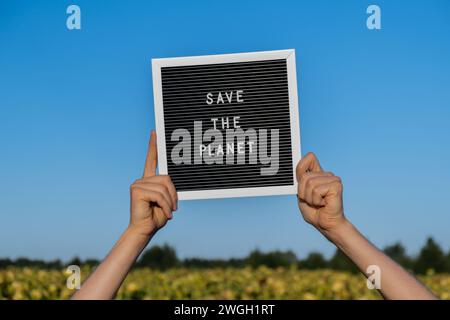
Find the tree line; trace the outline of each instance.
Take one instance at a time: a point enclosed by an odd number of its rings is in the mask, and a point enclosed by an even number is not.
[[[191,268],[221,268],[232,267],[237,268],[266,266],[270,268],[297,266],[298,268],[311,270],[318,269],[329,269],[352,272],[358,271],[354,264],[338,249],[331,258],[327,259],[319,252],[313,252],[303,259],[298,259],[293,251],[275,251],[263,252],[257,249],[253,250],[248,256],[241,258],[219,259],[191,258],[179,259],[174,248],[166,244],[161,246],[155,245],[145,251],[139,258],[134,268],[142,268],[146,267],[161,270],[180,267]],[[400,242],[386,247],[383,251],[394,260],[407,269],[417,274],[423,274],[430,270],[439,273],[450,273],[450,250],[446,253],[430,236],[417,255],[413,257],[407,255],[405,248]],[[80,260],[78,257],[64,263],[60,260],[48,261],[19,258],[14,260],[8,259],[0,259],[0,269],[13,266],[18,267],[33,267],[49,269],[60,269],[70,265],[87,265],[94,267],[100,263],[95,259]]]

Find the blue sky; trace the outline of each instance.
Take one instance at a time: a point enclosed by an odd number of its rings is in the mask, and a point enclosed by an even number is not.
[[[225,1],[76,1],[1,1],[0,10],[0,256],[44,258],[103,257],[127,225],[129,217],[129,186],[142,172],[149,132],[154,126],[154,115],[150,59],[157,57],[215,54],[295,48],[297,57],[302,151],[315,151],[325,169],[342,176],[344,184],[345,212],[352,222],[378,246],[400,241],[414,254],[430,234],[448,251],[450,247],[450,210],[447,202],[450,177],[450,1]],[[175,246],[180,256],[226,257],[246,255],[252,249],[291,249],[301,257],[314,250],[330,255],[335,248],[301,219],[294,196],[265,197],[181,202],[175,218],[153,238],[153,243],[168,243]],[[371,31],[366,28],[366,7],[373,2],[382,8],[382,30]],[[73,3],[81,7],[82,30],[69,31],[66,27],[66,7]]]

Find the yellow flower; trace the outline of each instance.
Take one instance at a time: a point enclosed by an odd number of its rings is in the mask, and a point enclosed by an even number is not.
[[[39,290],[35,289],[32,289],[30,295],[31,299],[36,300],[40,300],[42,298],[42,294]]]
[[[381,299],[376,290],[368,290],[364,276],[329,270],[317,270],[311,271],[298,269],[294,267],[273,269],[262,267],[257,269],[247,268],[222,268],[194,270],[183,268],[160,271],[144,268],[131,271],[117,295],[117,299]],[[66,275],[61,271],[54,271],[36,268],[19,268],[11,267],[0,271],[0,299],[68,299],[75,292],[66,288]],[[438,274],[431,270],[426,275],[419,277],[440,299],[450,299],[450,274]],[[84,265],[82,275],[88,275],[91,270]]]
[[[129,283],[126,287],[126,291],[129,293],[133,293],[139,290],[139,286],[135,283],[131,282],[133,283]]]

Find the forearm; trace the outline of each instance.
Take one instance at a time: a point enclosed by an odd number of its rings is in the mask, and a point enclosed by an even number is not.
[[[437,299],[434,295],[414,277],[372,244],[349,222],[345,221],[332,232],[324,235],[351,259],[364,274],[368,277],[367,270],[368,266],[375,265],[379,267],[381,274],[381,284],[380,293],[387,299]]]
[[[122,235],[111,251],[105,259],[96,269],[83,284],[80,290],[73,295],[72,299],[113,299],[116,293],[136,259],[148,243],[151,237],[146,236],[134,231],[129,227]]]

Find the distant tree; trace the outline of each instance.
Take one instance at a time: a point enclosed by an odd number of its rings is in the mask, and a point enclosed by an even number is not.
[[[4,258],[0,259],[0,269],[8,267],[13,265],[13,261],[11,259],[7,258]]]
[[[90,267],[95,267],[99,265],[100,264],[99,260],[95,259],[91,259],[93,258],[90,259],[86,259],[83,263],[84,265],[88,265]]]
[[[23,257],[18,257],[14,262],[14,266],[19,267],[25,267],[32,266],[36,263],[33,263],[33,261],[27,258]]]
[[[355,265],[341,250],[337,249],[335,253],[329,261],[329,267],[335,270],[347,271],[355,273],[359,270],[358,269]]]
[[[185,258],[182,263],[184,267],[191,268],[208,268],[217,267],[213,261],[208,259],[198,258]]]
[[[227,260],[226,261],[226,266],[238,268],[244,267],[245,265],[245,263],[244,259],[240,258],[232,258]]]
[[[254,250],[253,250],[245,260],[245,264],[253,267],[257,267],[263,264],[263,254],[260,250],[256,249]]]
[[[263,253],[257,249],[251,252],[249,256],[245,260],[246,264],[253,267],[266,266],[271,268],[282,267],[287,267],[297,263],[297,258],[295,254],[291,251],[272,251],[267,253]]]
[[[445,255],[443,251],[437,243],[430,236],[426,242],[424,246],[421,250],[415,262],[414,266],[414,270],[416,273],[423,274],[429,269],[433,269],[436,272],[445,272],[447,263]]]
[[[63,263],[59,259],[55,259],[57,260],[54,260],[46,262],[44,267],[51,269],[61,269],[63,267]]]
[[[35,260],[23,257],[20,257],[15,260],[7,259],[0,259],[0,269],[12,266],[21,268],[24,267],[32,267],[46,269],[61,269],[62,265],[61,260],[46,261],[38,259]]]
[[[384,248],[384,252],[385,254],[405,268],[410,269],[414,268],[413,267],[413,262],[411,258],[407,256],[406,251],[404,247],[401,243],[395,243]]]
[[[157,245],[145,251],[139,260],[138,265],[142,267],[148,267],[156,269],[164,270],[178,266],[179,262],[175,249],[170,246],[166,244],[162,246]]]
[[[304,260],[300,260],[299,265],[300,268],[309,269],[313,270],[314,269],[323,269],[328,267],[328,263],[321,253],[317,252],[311,252]]]
[[[73,258],[65,264],[67,265],[65,266],[74,265],[81,266],[82,264],[82,262],[80,258],[79,257],[75,257]]]
[[[215,259],[195,258],[187,258],[182,261],[182,266],[189,268],[225,268],[229,267],[234,268],[239,268],[244,266],[244,259],[238,259],[234,258],[228,259]]]
[[[450,250],[449,250],[446,257],[446,272],[449,273],[450,273]]]

